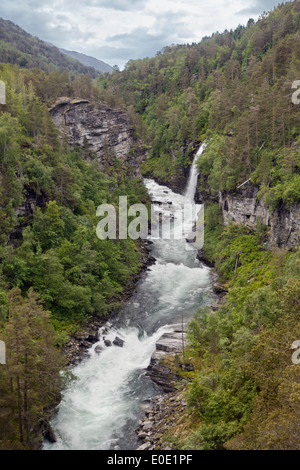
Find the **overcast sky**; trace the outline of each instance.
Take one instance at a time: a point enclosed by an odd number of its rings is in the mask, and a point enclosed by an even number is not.
[[[155,56],[165,45],[199,42],[203,36],[209,35],[217,31],[221,32],[227,29],[234,29],[240,24],[245,25],[250,17],[256,19],[265,11],[269,11],[282,2],[274,0],[212,0],[208,1],[196,0],[62,0],[58,1],[42,0],[1,0],[0,9],[0,16],[5,19],[9,19],[30,33],[59,47],[84,53],[105,61],[111,65],[117,65],[122,69],[128,60]]]

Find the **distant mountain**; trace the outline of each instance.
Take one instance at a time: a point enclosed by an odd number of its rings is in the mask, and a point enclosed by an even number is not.
[[[79,61],[80,62],[84,65],[90,67],[92,67],[101,73],[112,73],[113,69],[113,67],[102,61],[89,56],[78,52],[65,50],[60,48],[59,50],[64,54]]]
[[[31,35],[11,21],[0,18],[0,62],[15,64],[20,67],[29,69],[36,68],[46,71],[65,71],[76,74],[87,74],[94,78],[100,73],[97,69],[89,65],[85,65],[80,61],[70,57],[54,46],[46,43],[36,37]]]

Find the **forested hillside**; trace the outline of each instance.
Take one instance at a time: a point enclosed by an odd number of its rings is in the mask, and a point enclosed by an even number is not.
[[[72,81],[66,73],[20,70],[17,66],[1,64],[0,79],[5,82],[7,104],[1,106],[0,117],[0,283],[0,337],[8,346],[7,367],[1,366],[0,371],[1,400],[0,405],[0,448],[31,448],[37,446],[44,410],[56,402],[60,387],[60,369],[64,361],[56,347],[63,345],[71,333],[92,316],[104,317],[119,308],[122,292],[130,280],[140,270],[140,254],[138,245],[130,240],[102,241],[97,238],[96,227],[99,220],[96,216],[96,208],[103,203],[118,204],[118,197],[127,195],[129,204],[149,202],[146,190],[139,180],[132,179],[117,163],[105,175],[87,152],[79,149],[71,151],[59,134],[49,114],[48,106],[55,103],[58,96],[88,96],[93,103],[93,93],[97,94],[89,77],[80,75]]]
[[[86,55],[84,54],[73,51],[68,51],[64,49],[59,49],[62,53],[80,62],[84,65],[88,67],[92,67],[96,70],[101,73],[111,73],[113,69],[114,68],[102,61]]]
[[[143,167],[145,176],[149,174],[164,182],[169,182],[185,171],[191,160],[191,153],[198,141],[214,138],[200,165],[201,190],[206,189],[206,181],[213,196],[220,190],[232,190],[249,178],[261,187],[261,196],[273,207],[282,200],[289,205],[299,201],[300,187],[300,177],[298,173],[299,157],[297,142],[299,134],[299,107],[292,103],[292,83],[300,77],[300,40],[299,36],[300,12],[300,3],[296,1],[282,5],[268,15],[263,15],[257,23],[250,19],[246,28],[241,26],[235,30],[217,33],[197,44],[167,47],[154,58],[128,62],[124,72],[114,72],[112,77],[98,77],[103,98],[112,102],[124,105],[141,118],[137,123],[138,130],[151,146],[150,157]]]
[[[122,108],[128,115],[136,136],[144,142],[150,154],[142,166],[143,174],[182,191],[196,149],[203,140],[209,143],[198,164],[199,178],[198,192],[205,204],[205,244],[202,256],[216,269],[223,298],[216,307],[198,310],[188,328],[190,345],[187,354],[195,370],[185,373],[177,360],[177,371],[188,383],[183,392],[188,406],[185,414],[178,417],[178,424],[163,439],[179,449],[299,449],[300,387],[300,366],[292,363],[292,343],[300,338],[300,269],[299,246],[289,250],[283,245],[270,249],[268,227],[258,220],[255,231],[234,222],[225,226],[218,203],[220,193],[235,193],[238,186],[249,180],[258,190],[257,199],[264,201],[270,211],[283,207],[288,211],[300,204],[300,106],[292,100],[293,82],[300,79],[300,4],[298,0],[281,5],[255,22],[250,19],[247,25],[205,38],[198,44],[167,47],[153,58],[130,61],[124,71],[99,76],[67,59],[9,22],[0,21],[0,80],[5,81],[7,103],[0,108],[0,340],[5,341],[8,351],[6,367],[0,367],[0,449],[36,449],[40,442],[40,431],[50,408],[58,402],[63,383],[60,372],[66,362],[61,350],[69,335],[92,316],[105,317],[119,308],[125,286],[140,269],[139,245],[131,240],[100,241],[96,235],[96,209],[102,203],[118,204],[118,197],[128,195],[128,204],[150,202],[142,181],[127,175],[119,161],[109,165],[109,171],[100,171],[88,148],[71,150],[53,123],[49,111],[59,97],[86,99],[91,103],[103,102],[112,108]],[[107,150],[107,156],[113,161],[114,156]]]
[[[69,58],[57,48],[42,41],[38,38],[31,35],[10,21],[0,18],[0,61],[3,63],[15,64],[22,68],[32,69],[36,68],[45,71],[53,72],[57,71],[61,72],[66,71],[72,74],[86,74],[94,78],[98,75],[98,71],[91,66],[83,64],[74,58]]]
[[[167,47],[153,58],[129,62],[123,72],[114,72],[112,76],[98,78],[102,97],[110,102],[125,106],[135,117],[136,128],[151,148],[148,160],[143,165],[143,173],[175,187],[182,175],[187,175],[194,151],[200,141],[208,141],[208,146],[199,161],[199,192],[206,208],[204,257],[214,265],[226,295],[215,309],[199,310],[189,327],[190,349],[186,357],[192,357],[195,372],[184,375],[191,383],[186,392],[188,410],[184,418],[178,416],[178,427],[173,427],[163,439],[180,449],[299,449],[300,388],[300,368],[292,363],[292,345],[300,336],[299,312],[300,274],[299,247],[289,252],[284,245],[270,250],[268,246],[268,227],[258,220],[255,231],[234,223],[225,228],[218,204],[220,192],[224,194],[235,193],[238,186],[249,180],[258,190],[257,201],[263,201],[271,213],[275,208],[288,210],[300,204],[300,106],[292,100],[292,83],[300,78],[300,1],[294,1],[281,5],[255,22],[250,19],[247,26],[206,37],[198,44]]]

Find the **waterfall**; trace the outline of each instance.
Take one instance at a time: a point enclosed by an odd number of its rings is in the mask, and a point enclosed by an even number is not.
[[[185,193],[185,196],[189,201],[194,202],[195,195],[196,191],[198,177],[197,162],[198,159],[205,149],[208,143],[204,142],[200,147],[198,151],[195,156],[190,172],[189,178]]]
[[[153,239],[151,254],[157,261],[144,273],[133,294],[119,314],[102,328],[99,342],[88,351],[86,359],[72,369],[73,378],[63,392],[63,398],[50,422],[57,439],[56,443],[44,442],[44,450],[128,450],[137,449],[139,442],[136,433],[138,419],[144,415],[143,407],[145,401],[161,392],[146,374],[146,369],[156,348],[156,343],[164,333],[174,331],[174,327],[183,321],[187,324],[199,307],[208,305],[212,303],[210,270],[197,259],[195,249],[186,241],[186,237],[184,233],[181,237],[174,239],[161,238]],[[185,196],[174,192],[166,186],[162,186],[152,180],[145,179],[145,185],[153,201],[160,201],[155,208],[159,213],[179,220],[187,201]],[[192,174],[187,191],[194,197],[197,181]],[[112,343],[116,335],[124,341],[122,349]],[[196,157],[200,155],[204,149],[204,143],[199,150]],[[104,337],[111,342],[109,347],[104,340]],[[100,346],[100,355],[95,349]]]

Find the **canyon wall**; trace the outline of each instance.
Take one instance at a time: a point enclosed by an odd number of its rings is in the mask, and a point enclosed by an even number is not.
[[[271,212],[264,202],[257,198],[258,188],[254,186],[250,181],[234,193],[219,193],[219,204],[222,210],[225,225],[232,221],[243,224],[252,229],[256,229],[258,225],[262,223],[268,227],[269,231],[269,244],[270,248],[277,246],[292,249],[299,244],[300,224],[300,206],[293,206],[289,208],[283,205]]]
[[[112,109],[101,103],[94,105],[87,100],[64,98],[60,98],[57,102],[50,110],[50,114],[53,120],[60,132],[62,139],[66,139],[70,147],[75,149],[78,146],[84,150],[87,158],[94,158],[99,165],[99,168],[104,170],[109,166],[115,166],[117,160],[122,164],[122,168],[134,177],[141,177],[140,166],[146,157],[147,153],[143,144],[135,138],[134,131],[125,112],[118,109]]]

